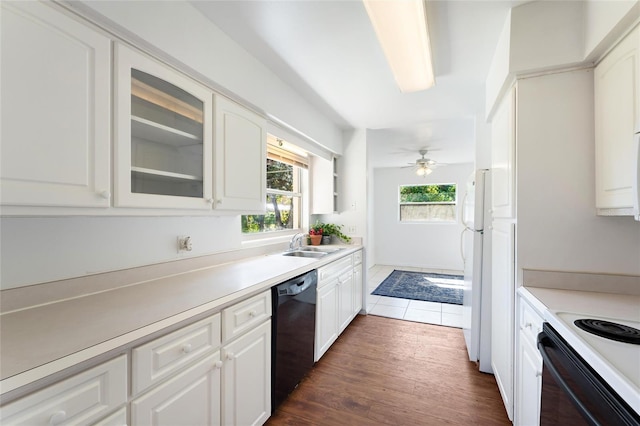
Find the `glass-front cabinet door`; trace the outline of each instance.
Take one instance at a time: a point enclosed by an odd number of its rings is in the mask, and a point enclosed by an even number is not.
[[[116,47],[116,83],[116,141],[115,145],[116,183],[115,203],[119,206],[161,208],[210,209],[213,201],[212,192],[213,171],[212,166],[212,147],[213,93],[207,88],[169,67],[119,43]]]

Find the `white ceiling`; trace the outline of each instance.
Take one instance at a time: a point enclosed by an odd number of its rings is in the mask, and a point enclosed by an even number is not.
[[[369,143],[374,167],[401,166],[418,158],[418,148],[429,147],[435,150],[428,157],[444,163],[466,163],[474,161],[474,120],[484,118],[484,84],[497,41],[509,8],[523,1],[492,1],[472,0],[428,2],[428,14],[437,86],[426,91],[404,94],[399,91],[361,1],[303,0],[299,1],[261,0],[257,1],[194,1],[193,5],[238,43],[293,87],[340,127],[378,129]]]

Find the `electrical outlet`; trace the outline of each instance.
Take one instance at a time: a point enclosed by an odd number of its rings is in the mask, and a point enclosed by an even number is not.
[[[178,253],[184,252],[187,251],[192,251],[192,244],[191,237],[189,236],[178,236],[177,239]]]
[[[355,234],[357,231],[357,227],[355,225],[352,225],[348,226],[348,233],[351,234]]]

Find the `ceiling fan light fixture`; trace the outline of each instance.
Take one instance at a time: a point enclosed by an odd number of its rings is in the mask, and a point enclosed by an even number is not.
[[[416,175],[421,176],[425,176],[431,174],[433,170],[426,165],[422,164],[424,165],[422,165],[416,169]]]
[[[363,0],[364,4],[377,36],[398,85],[403,93],[415,92],[427,89],[435,85],[427,18],[424,0],[387,1],[375,0]]]

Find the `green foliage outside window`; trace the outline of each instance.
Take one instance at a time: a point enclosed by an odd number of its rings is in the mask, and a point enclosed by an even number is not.
[[[274,231],[293,228],[293,222],[294,208],[293,195],[270,192],[270,190],[284,191],[294,193],[294,170],[293,166],[275,160],[267,159],[266,171],[267,189],[267,196],[266,200],[267,212],[265,215],[245,215],[241,216],[241,227],[243,233],[256,233]]]
[[[456,202],[456,184],[435,184],[433,185],[420,185],[400,186],[400,203],[413,203],[436,202]]]

